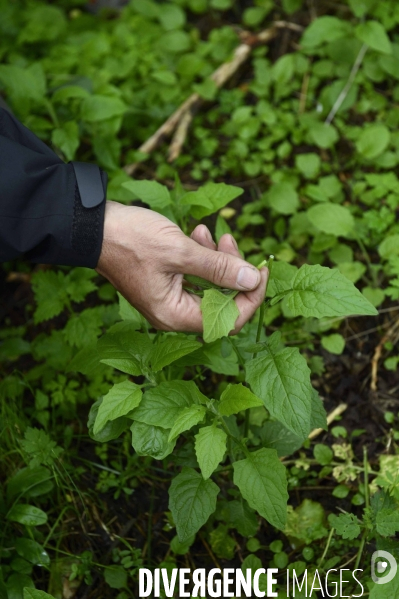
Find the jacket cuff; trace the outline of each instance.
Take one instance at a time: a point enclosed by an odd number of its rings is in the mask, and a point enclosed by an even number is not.
[[[33,262],[39,263],[96,268],[102,248],[105,211],[105,201],[107,182],[107,174],[98,167],[92,165],[93,188],[98,190],[98,180],[101,180],[101,196],[97,205],[88,208],[83,205],[81,194],[73,165],[69,164],[59,164],[55,168],[63,170],[66,176],[66,192],[67,200],[64,204],[64,213],[50,216],[43,222],[42,241],[33,249],[25,253],[25,258]],[[86,183],[90,186],[90,180],[86,180]]]

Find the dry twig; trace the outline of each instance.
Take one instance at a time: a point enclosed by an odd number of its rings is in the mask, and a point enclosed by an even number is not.
[[[327,417],[327,424],[328,426],[334,421],[336,417],[342,414],[347,408],[347,404],[342,403],[337,406]],[[308,439],[313,439],[323,432],[324,430],[325,429],[317,428],[319,429],[315,429],[309,434]]]
[[[139,147],[138,151],[144,154],[149,154],[157,148],[165,137],[175,133],[168,154],[168,159],[170,163],[179,156],[184,143],[195,111],[205,102],[198,93],[194,93],[186,99],[183,103],[162,125],[154,134]],[[279,29],[287,28],[300,33],[303,29],[301,26],[283,21],[276,21],[272,27],[257,34],[242,32],[240,37],[244,41],[235,50],[232,60],[223,64],[214,71],[210,78],[214,81],[218,89],[222,88],[248,58],[254,47],[270,42],[276,36]],[[133,175],[139,163],[134,163],[125,166],[125,170],[128,175]]]
[[[385,335],[384,335],[375,349],[371,364],[371,379],[370,388],[373,392],[377,391],[378,369],[378,364],[381,357],[382,352],[384,344],[388,342],[399,327],[399,318],[388,330]]]

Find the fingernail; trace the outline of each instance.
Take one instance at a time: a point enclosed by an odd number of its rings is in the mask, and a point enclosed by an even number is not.
[[[245,289],[250,290],[256,287],[259,281],[260,275],[258,271],[249,267],[242,267],[239,271],[237,278],[237,285]]]

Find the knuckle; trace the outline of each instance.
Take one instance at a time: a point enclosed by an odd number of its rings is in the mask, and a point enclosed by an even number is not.
[[[212,274],[212,279],[216,284],[221,285],[225,278],[229,268],[229,261],[227,256],[219,252],[215,257],[211,272]]]

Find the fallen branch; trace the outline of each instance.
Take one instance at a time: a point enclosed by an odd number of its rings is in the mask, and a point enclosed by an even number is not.
[[[328,426],[335,420],[337,416],[341,415],[347,408],[347,404],[342,403],[337,406],[327,417],[327,424]],[[316,429],[315,429],[309,434],[308,439],[313,439],[323,432],[324,432],[324,429],[320,428]]]
[[[170,136],[176,129],[168,154],[168,159],[170,163],[179,156],[184,143],[195,111],[205,102],[198,93],[194,93],[186,99],[183,103],[162,125],[154,134],[139,147],[138,151],[144,154],[149,154],[157,148],[166,136]],[[218,89],[222,88],[248,58],[254,47],[267,43],[276,37],[279,28],[288,28],[299,33],[303,28],[295,24],[282,21],[278,21],[271,27],[257,34],[242,32],[240,37],[244,41],[235,50],[232,60],[223,64],[214,71],[210,78],[214,81]],[[123,167],[127,174],[132,175],[140,163],[133,163]]]
[[[371,364],[371,380],[370,387],[373,392],[377,391],[378,371],[378,364],[382,353],[383,347],[391,338],[395,332],[399,327],[399,318],[388,330],[385,335],[384,335],[375,349]]]

